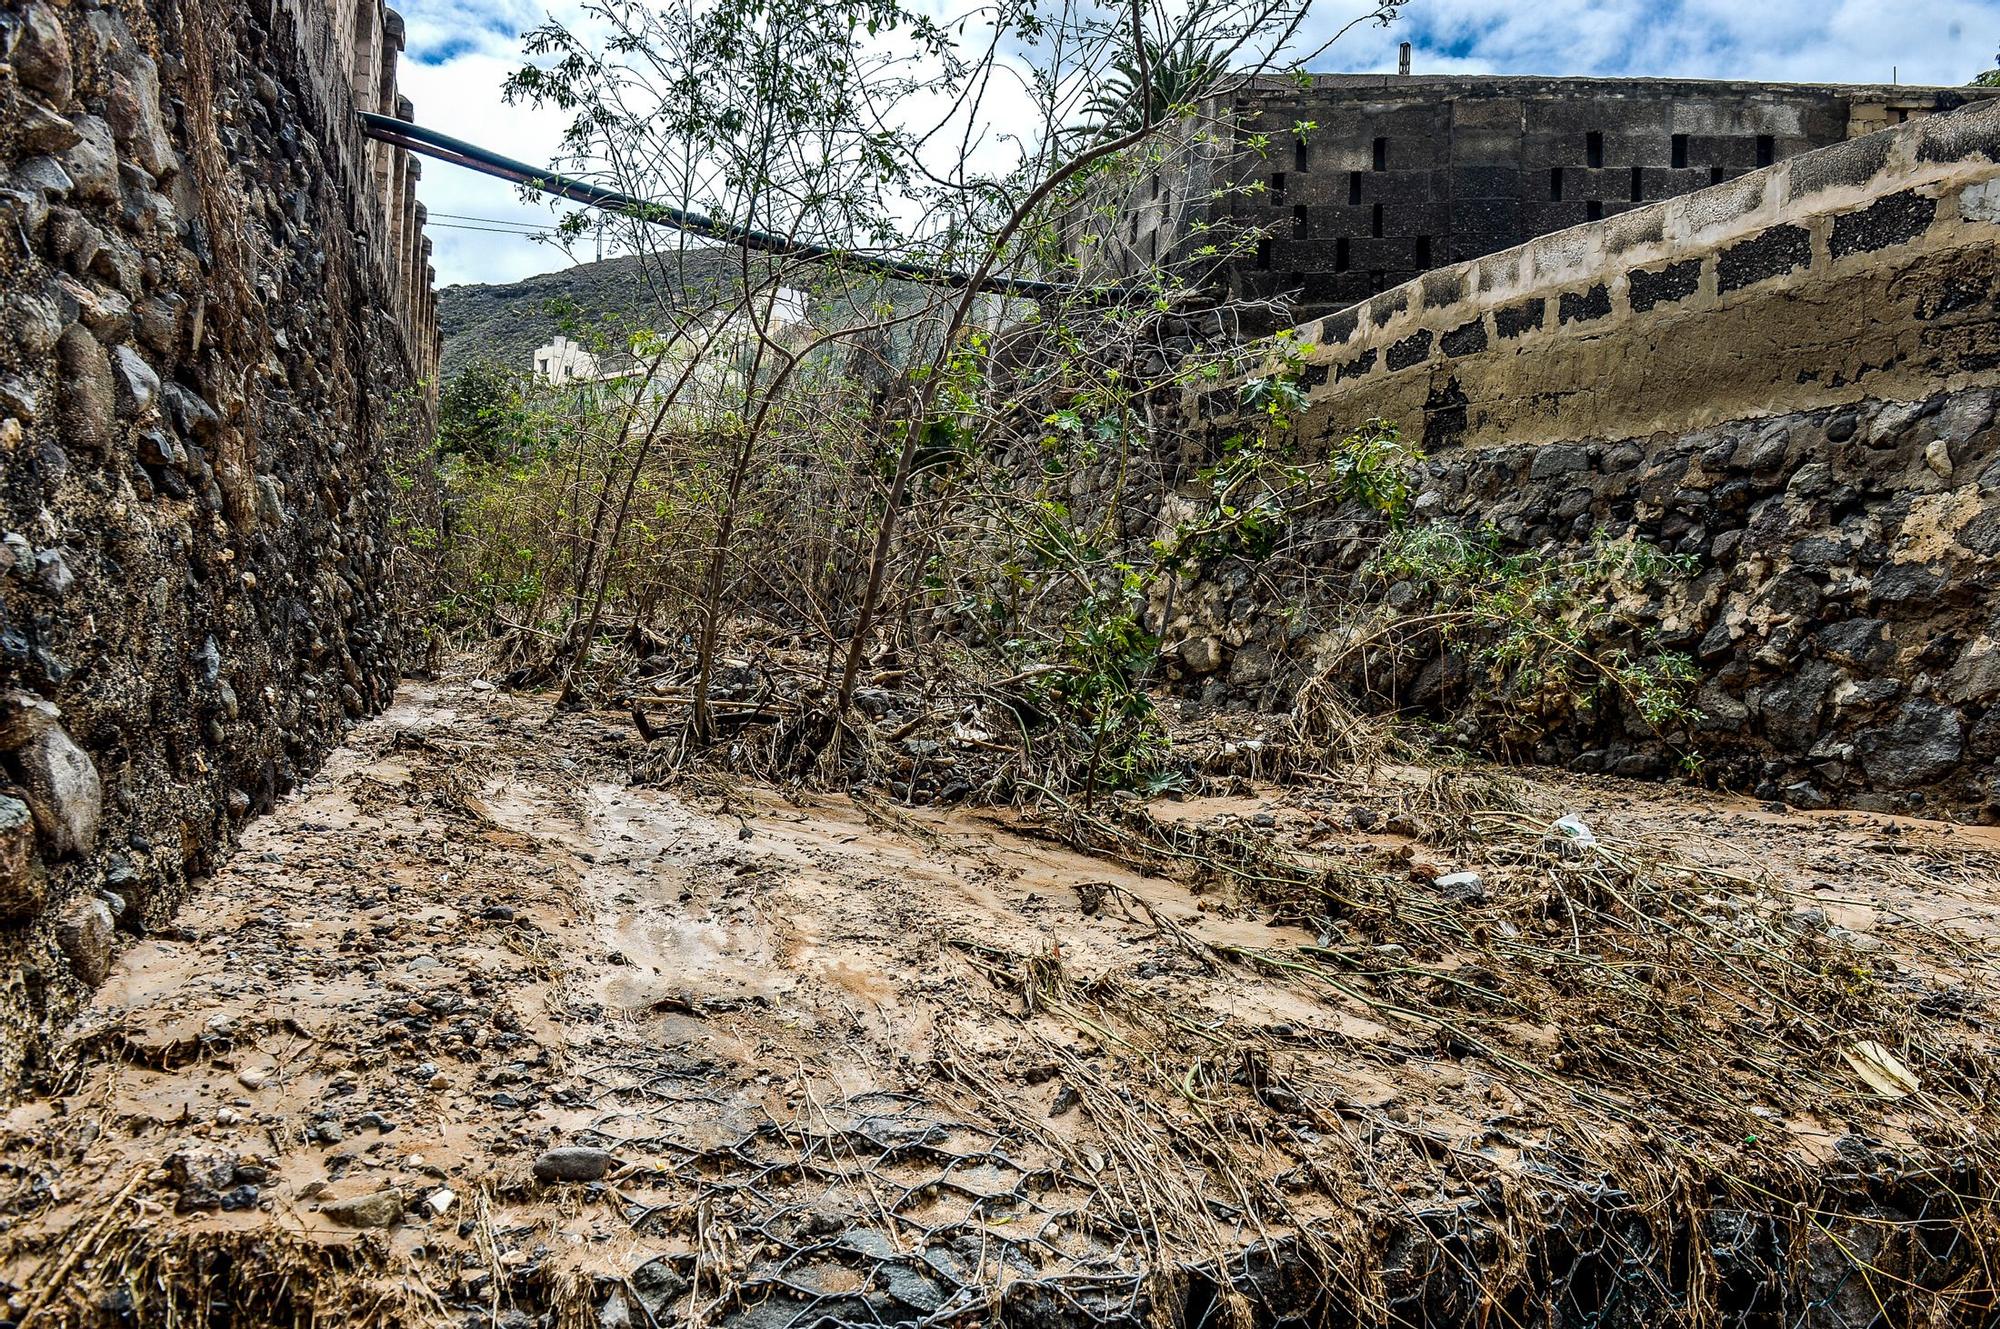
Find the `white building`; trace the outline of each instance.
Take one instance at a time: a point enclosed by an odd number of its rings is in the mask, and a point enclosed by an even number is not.
[[[676,383],[689,403],[711,403],[741,395],[743,377],[754,357],[756,334],[749,309],[739,306],[708,316],[680,329],[666,342],[639,340],[631,351],[600,355],[560,334],[534,352],[533,373],[536,380],[552,387],[600,385],[613,390],[626,380],[645,379],[641,389],[651,396]],[[756,293],[769,336],[795,344],[810,336],[808,295],[785,286]],[[647,363],[655,355],[661,356],[662,371],[648,377]],[[666,366],[684,366],[698,356],[691,373],[684,375]]]
[[[596,355],[562,335],[557,335],[551,342],[537,349],[534,354],[533,374],[537,379],[553,386],[600,381],[605,377]]]

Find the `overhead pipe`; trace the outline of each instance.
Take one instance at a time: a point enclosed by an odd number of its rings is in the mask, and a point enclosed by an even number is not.
[[[1075,285],[993,274],[976,280],[969,274],[903,260],[861,254],[779,236],[644,199],[507,157],[402,119],[369,112],[357,112],[365,137],[526,186],[563,199],[757,251],[803,259],[827,261],[917,283],[960,289],[975,286],[981,291],[1032,298],[1069,294],[1082,294],[1114,299],[1124,293],[1115,287],[1086,288]]]

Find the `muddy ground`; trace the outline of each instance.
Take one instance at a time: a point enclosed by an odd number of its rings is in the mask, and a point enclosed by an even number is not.
[[[1017,811],[907,809],[870,795],[789,792],[706,777],[635,788],[644,745],[620,715],[555,715],[548,702],[463,676],[411,684],[245,842],[168,929],[130,942],[41,1090],[0,1118],[0,1319],[21,1323],[749,1324],[1258,1322],[1557,1323],[1973,1323],[1989,1311],[1990,1178],[1981,1161],[2000,948],[2000,833],[1875,817],[1777,812],[1684,789],[1554,775],[1493,779],[1390,766],[1135,808],[1110,804],[1060,827]],[[1629,905],[1592,853],[1676,864],[1664,910],[1735,922],[1697,946],[1692,921],[1631,947],[1592,923]],[[1261,841],[1312,865],[1322,908],[1279,905],[1262,872],[1207,863]],[[1600,842],[1581,851],[1547,826],[1575,813]],[[1652,988],[1638,1006],[1593,996],[1598,981]],[[1604,879],[1611,899],[1555,905],[1571,885]]]

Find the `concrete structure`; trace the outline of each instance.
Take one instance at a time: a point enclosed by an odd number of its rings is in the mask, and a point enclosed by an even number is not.
[[[598,356],[560,333],[534,352],[532,375],[539,381],[555,388],[575,383],[593,383],[613,376],[620,377],[631,371],[628,367],[611,376],[601,368]]]
[[[1131,184],[1116,232],[1097,247],[1113,270],[1129,271],[1228,236],[1244,237],[1244,252],[1224,266],[1223,283],[1237,300],[1277,302],[1249,323],[1263,328],[1313,318],[1398,285],[1434,267],[1497,252],[1541,235],[1724,183],[1796,155],[1995,95],[1984,89],[1792,85],[1705,81],[1486,77],[1317,76],[1307,88],[1291,80],[1263,80],[1207,110],[1160,172]]]

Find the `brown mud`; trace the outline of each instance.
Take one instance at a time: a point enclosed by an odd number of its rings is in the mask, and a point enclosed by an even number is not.
[[[1991,1313],[1990,1000],[2000,988],[2000,847],[1992,831],[1853,814],[1782,814],[1692,791],[1604,779],[1394,767],[1048,820],[1009,810],[939,810],[691,777],[664,791],[627,783],[644,747],[619,716],[574,714],[462,677],[410,685],[270,817],[165,929],[128,944],[38,1092],[0,1120],[0,1319],[19,1323],[803,1325],[1010,1323],[1976,1323]],[[1274,845],[1310,869],[1305,897],[1284,896],[1241,844]],[[1548,822],[1572,813],[1602,838],[1596,851],[1552,842]],[[1661,936],[1619,910],[1687,919]]]

